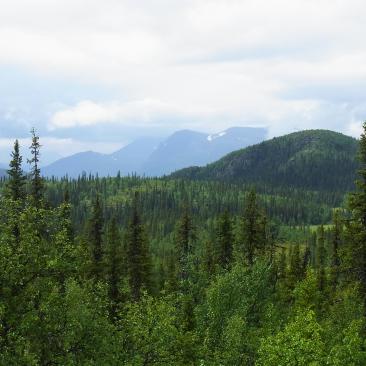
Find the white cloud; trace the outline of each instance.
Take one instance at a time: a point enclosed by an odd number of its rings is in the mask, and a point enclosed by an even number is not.
[[[57,128],[67,128],[79,126],[90,126],[102,123],[108,123],[113,122],[136,126],[136,124],[142,126],[151,122],[155,122],[160,118],[165,118],[169,115],[174,116],[177,112],[173,107],[155,100],[149,99],[145,100],[122,103],[117,102],[99,103],[87,100],[80,102],[76,105],[57,112],[52,116],[49,126],[50,131]]]
[[[366,32],[366,8],[363,0],[195,0],[172,1],[92,0],[14,0],[2,5],[0,16],[0,64],[26,67],[48,77],[54,76],[79,82],[116,88],[116,96],[110,101],[87,98],[81,94],[78,102],[64,105],[51,115],[48,126],[50,131],[83,126],[94,126],[104,123],[116,123],[128,126],[165,126],[173,123],[176,128],[187,127],[214,131],[236,124],[269,124],[272,134],[316,126],[346,131],[352,121],[360,119],[364,109],[348,96],[342,85],[356,83],[366,86],[366,47],[363,39]],[[300,95],[303,88],[308,90],[307,95]],[[318,95],[320,85],[323,91],[322,96]]]

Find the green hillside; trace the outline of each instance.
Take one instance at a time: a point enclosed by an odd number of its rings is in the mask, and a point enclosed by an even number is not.
[[[312,190],[327,190],[346,191],[352,189],[358,162],[356,158],[358,147],[357,139],[338,133],[325,130],[307,130],[283,136],[231,153],[216,162],[201,168],[197,167],[188,168],[175,172],[172,176],[181,178],[211,180],[210,179],[234,182],[239,182],[276,187],[293,187]]]

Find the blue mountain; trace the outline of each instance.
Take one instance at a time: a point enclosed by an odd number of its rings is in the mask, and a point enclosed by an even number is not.
[[[166,139],[149,138],[139,139],[111,154],[102,154],[90,151],[76,154],[59,160],[43,169],[43,176],[49,176],[62,177],[67,175],[74,178],[84,173],[102,176],[114,176],[120,171],[122,175],[134,173],[139,175],[158,176],[169,174],[179,169],[194,166],[203,166],[220,158],[233,151],[264,141],[268,132],[265,128],[243,127],[234,127],[216,134],[210,134],[188,130],[177,131]]]

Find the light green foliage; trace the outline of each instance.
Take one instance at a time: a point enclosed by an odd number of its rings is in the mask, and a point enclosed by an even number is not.
[[[215,358],[221,359],[222,353],[227,351],[231,347],[227,343],[230,339],[234,342],[233,347],[244,349],[246,353],[245,357],[253,358],[255,351],[255,344],[258,340],[257,329],[260,325],[271,290],[269,285],[270,277],[270,269],[263,263],[257,263],[250,269],[237,264],[231,271],[218,277],[216,281],[211,285],[207,291],[207,302],[204,306],[204,311],[207,317],[204,319],[206,356],[209,360],[213,353]],[[241,332],[237,324],[241,324],[242,321],[245,326],[247,337],[240,337],[240,345],[236,344],[235,337],[232,336],[234,331]]]
[[[182,358],[183,349],[182,348],[181,335],[179,331],[175,308],[169,299],[155,299],[149,296],[144,295],[139,303],[132,303],[127,306],[127,310],[125,318],[121,322],[122,327],[126,330],[126,342],[129,355],[129,365],[139,366],[140,365],[184,365]]]
[[[355,320],[343,331],[342,336],[342,342],[331,349],[329,355],[327,359],[327,365],[338,366],[362,366],[366,364],[366,343],[365,339],[363,335],[363,330],[365,326],[363,318],[358,320]]]
[[[316,320],[314,312],[310,310],[301,313],[281,331],[275,335],[264,339],[258,351],[259,355],[256,365],[261,366],[319,366],[324,364],[325,350],[325,346],[322,337],[322,328]]]

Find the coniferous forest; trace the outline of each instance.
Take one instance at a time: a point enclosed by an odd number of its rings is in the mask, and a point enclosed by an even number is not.
[[[317,174],[324,173],[313,169],[307,157],[299,157],[305,163],[299,172],[312,184],[306,187],[290,182],[287,187],[283,175],[271,174],[272,185],[242,181],[208,178],[193,179],[193,173],[177,174],[159,179],[133,176],[100,178],[83,174],[77,179],[44,179],[40,167],[42,148],[36,131],[32,131],[27,169],[20,153],[19,142],[15,141],[7,177],[0,182],[0,365],[228,365],[289,366],[326,365],[366,365],[366,125],[364,132],[359,141],[359,163],[352,165],[357,183],[347,194],[343,187],[335,187],[324,175],[318,180]]]

